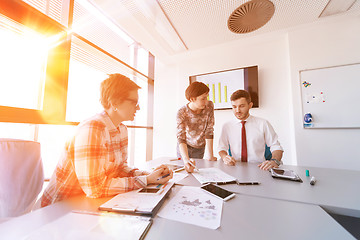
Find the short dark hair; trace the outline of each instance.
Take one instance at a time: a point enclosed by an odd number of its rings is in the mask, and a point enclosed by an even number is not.
[[[109,109],[111,103],[119,103],[124,100],[129,96],[129,92],[131,91],[140,89],[140,87],[134,82],[127,77],[121,74],[117,73],[115,74],[109,74],[108,78],[101,82],[100,91],[100,101],[102,105],[105,109]]]
[[[251,97],[249,93],[245,90],[238,90],[234,92],[233,92],[230,98],[231,101],[234,101],[241,98],[245,98],[249,104],[251,101]]]
[[[190,101],[191,98],[195,98],[205,93],[208,93],[210,90],[208,86],[201,82],[194,81],[196,82],[191,83],[187,88],[185,92],[185,96],[188,101]]]

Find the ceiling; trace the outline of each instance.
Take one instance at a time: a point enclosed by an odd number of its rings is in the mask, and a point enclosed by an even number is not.
[[[259,29],[249,33],[243,34],[237,34],[232,32],[228,29],[227,22],[229,17],[234,10],[250,0],[206,0],[202,1],[198,0],[92,0],[92,2],[122,28],[126,32],[138,42],[155,55],[169,56],[189,51],[237,40],[261,35],[266,33],[284,31],[306,24],[314,22],[325,21],[335,17],[347,15],[360,16],[360,1],[357,0],[348,11],[333,16],[319,17],[329,0],[271,0],[275,7],[275,13],[268,23]]]

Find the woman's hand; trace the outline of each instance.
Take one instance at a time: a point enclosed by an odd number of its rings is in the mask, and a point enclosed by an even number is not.
[[[187,159],[189,160],[184,160],[184,164],[185,168],[188,173],[191,173],[197,170],[195,163],[196,162],[192,159]]]

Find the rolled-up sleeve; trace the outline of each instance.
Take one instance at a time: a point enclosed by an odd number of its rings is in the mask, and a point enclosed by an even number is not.
[[[186,122],[185,111],[184,113],[183,109],[180,109],[177,114],[176,118],[177,124],[177,139],[179,144],[182,143],[186,143]]]
[[[280,150],[283,151],[283,149],[278,140],[278,136],[274,130],[271,124],[267,121],[266,122],[264,131],[265,133],[265,141],[267,146],[270,147],[270,151],[272,152],[276,150]]]
[[[229,144],[229,140],[227,135],[227,131],[226,130],[227,126],[225,123],[222,128],[222,129],[219,139],[218,148],[218,152],[222,151],[226,151],[228,154]]]
[[[207,124],[205,132],[205,139],[213,139],[214,137],[214,126],[215,122],[214,113],[214,106],[213,102],[209,101],[209,108]]]

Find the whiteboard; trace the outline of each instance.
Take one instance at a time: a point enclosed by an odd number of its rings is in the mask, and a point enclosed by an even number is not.
[[[304,122],[304,119],[302,119],[304,128],[360,128],[360,63],[338,66],[317,69],[305,70],[300,71],[300,79],[302,103],[302,117],[307,113],[311,113],[312,117],[312,122],[309,124]]]

